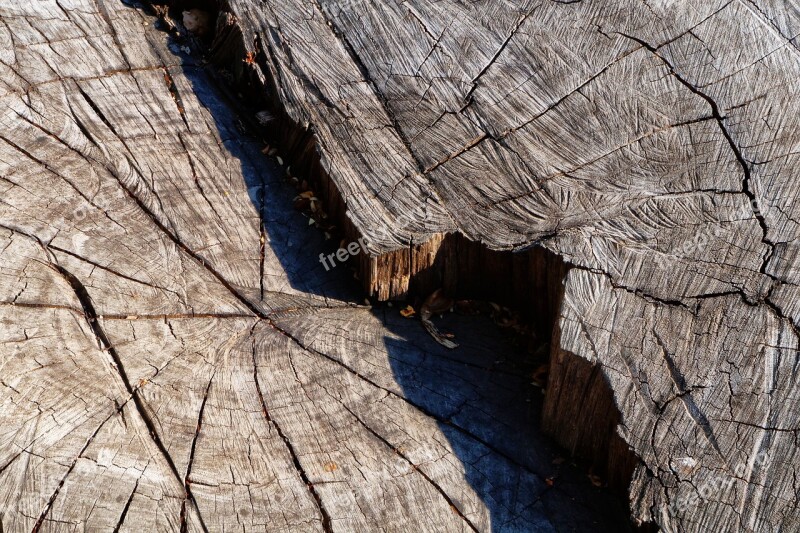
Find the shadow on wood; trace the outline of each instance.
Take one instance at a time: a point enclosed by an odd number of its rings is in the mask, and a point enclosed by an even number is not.
[[[585,465],[561,464],[563,452],[539,431],[543,401],[539,389],[531,386],[532,360],[524,348],[484,317],[445,317],[442,326],[455,333],[461,348],[452,352],[432,341],[417,321],[401,318],[396,308],[380,306],[370,314],[388,331],[382,339],[386,356],[364,347],[364,352],[334,355],[343,359],[363,358],[378,366],[387,364],[405,399],[436,422],[465,471],[465,479],[488,508],[493,532],[548,527],[617,531],[630,528],[623,505],[609,490],[593,488],[586,478]],[[237,119],[253,117],[260,104],[252,105],[259,86],[249,68],[228,72],[235,84],[226,88],[224,76],[212,84],[206,71],[186,71],[200,100],[215,118],[228,150],[240,161],[251,199],[262,216],[267,245],[282,265],[293,290],[357,302],[359,291],[350,267],[354,262],[366,289],[379,300],[408,299],[418,302],[440,287],[455,297],[492,301],[518,309],[543,344],[552,334],[568,266],[557,256],[538,246],[519,252],[491,250],[456,233],[375,258],[361,255],[348,263],[326,271],[317,256],[337,251],[335,246],[323,239],[321,231],[311,227],[292,207],[294,191],[273,159],[262,156],[260,143],[251,142],[237,133]],[[326,212],[334,219],[348,243],[360,238],[347,217],[343,202],[320,162],[314,136],[284,116],[265,127],[250,119],[249,134],[262,137],[272,146],[277,146],[291,165],[292,175],[305,180],[324,200]],[[241,39],[236,26],[230,26],[224,47],[212,46],[212,59],[219,69],[240,63],[245,51],[234,53],[227,47]],[[342,319],[343,328],[334,318],[328,328],[312,327],[298,338],[313,344],[315,336],[341,336],[350,319]],[[631,477],[627,469],[609,475],[605,466],[597,472],[623,492]],[[574,447],[577,456],[603,463],[593,449]],[[228,95],[226,104],[207,88],[213,85]],[[446,496],[456,510],[463,507],[457,496]],[[272,101],[268,111],[280,117],[280,107]],[[603,412],[603,423],[615,426],[614,418]],[[246,106],[235,93],[252,95]],[[267,95],[270,81],[263,81]],[[240,109],[238,118],[230,107]],[[553,477],[554,487],[544,480]],[[342,352],[353,350],[345,344]],[[603,404],[613,412],[613,404]]]

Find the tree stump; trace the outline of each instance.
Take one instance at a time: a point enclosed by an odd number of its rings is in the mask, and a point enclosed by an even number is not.
[[[263,154],[270,152],[248,122],[261,120],[280,138],[282,130],[263,113],[238,114],[253,88],[264,91],[263,56],[247,61],[241,27],[233,24],[207,35],[188,36],[179,23],[182,6],[151,12],[110,0],[16,2],[0,1],[0,348],[0,531],[221,531],[231,529],[289,531],[458,531],[588,529],[620,530],[628,516],[609,490],[593,487],[581,466],[563,462],[563,452],[538,430],[542,395],[530,382],[532,369],[524,353],[486,317],[446,317],[443,327],[455,332],[462,347],[453,352],[433,342],[418,321],[401,317],[398,306],[366,305],[347,265],[326,270],[317,259],[330,246],[306,216],[295,211],[287,161]],[[208,51],[216,62],[226,53],[231,84],[218,81],[192,46],[213,37],[229,41]],[[283,142],[306,139],[286,133]],[[311,155],[297,166],[317,164]],[[234,15],[221,12],[223,26]]]
[[[797,35],[800,14],[773,1],[474,2],[176,1],[151,12],[110,0],[0,2],[0,315],[0,530],[404,530],[441,531],[620,530],[626,521],[609,490],[595,487],[537,430],[538,422],[569,451],[592,462],[591,480],[626,492],[634,522],[671,531],[798,529],[798,332],[795,195]],[[529,361],[486,318],[447,319],[462,347],[448,352],[395,307],[362,305],[346,268],[323,242],[321,212],[331,231],[366,250],[353,259],[362,286],[375,301],[425,297],[438,287],[458,298],[486,299],[518,309],[542,339],[551,338],[550,373],[543,402],[531,382]],[[287,174],[306,186],[325,208],[310,219],[295,213]],[[213,76],[192,46],[205,47]],[[193,9],[191,30],[182,27],[181,13]]]
[[[628,489],[633,519],[672,531],[797,529],[798,525],[796,374],[798,360],[796,238],[798,231],[792,167],[799,135],[794,116],[798,51],[794,38],[800,20],[794,8],[772,2],[537,2],[353,2],[233,2],[222,10],[233,12],[245,50],[260,57],[259,69],[286,130],[314,132],[287,150],[307,154],[316,150],[321,166],[309,171],[332,192],[328,198],[352,233],[369,241],[371,255],[362,258],[361,271],[366,288],[379,298],[403,297],[443,285],[462,291],[492,290],[532,313],[544,330],[554,324],[551,374],[543,413],[544,427],[571,450],[589,456],[616,483]]]

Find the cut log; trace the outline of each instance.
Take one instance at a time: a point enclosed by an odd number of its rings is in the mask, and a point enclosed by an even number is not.
[[[433,342],[417,320],[404,319],[393,306],[365,306],[346,266],[324,269],[317,256],[327,250],[323,235],[294,210],[285,168],[263,155],[265,145],[253,135],[189,46],[192,40],[163,32],[184,8],[213,10],[213,4],[176,6],[161,18],[112,0],[18,2],[0,0],[0,401],[0,531],[221,531],[230,529],[290,531],[435,531],[626,530],[628,514],[610,490],[593,486],[582,464],[574,464],[538,429],[542,395],[531,383],[531,358],[485,316],[436,319],[443,331],[454,332],[461,347],[453,352]],[[360,155],[330,145],[332,158],[320,158],[344,217],[362,209],[365,219],[344,230],[372,236],[421,204],[438,227],[416,218],[413,227],[370,245],[374,254],[430,238],[455,227],[395,129],[387,122],[370,83],[337,84],[355,114],[352,133],[373,144]],[[387,293],[380,273],[369,282],[386,297],[449,282],[453,291],[489,291],[472,264],[497,265],[527,292],[523,298],[506,286],[504,300],[524,302],[540,289],[559,294],[564,265],[544,249],[511,258],[454,235],[440,238],[453,259],[437,263],[439,251],[429,246],[430,277],[421,276],[422,259]],[[229,69],[268,86],[292,49],[286,41],[271,64],[263,48],[248,62],[245,46],[266,46],[267,34],[241,26],[248,15],[259,29],[275,5],[240,3],[253,14],[221,12],[212,50],[216,62],[227,52]],[[286,84],[286,108],[303,114],[315,78],[300,55]],[[330,131],[319,143],[347,139],[347,126],[322,115],[305,122]],[[329,56],[318,61],[342,60],[340,76],[361,76],[351,59]],[[541,299],[533,312],[554,315],[555,297]],[[320,46],[342,42],[323,22]],[[361,123],[359,105],[377,113],[369,131]],[[394,189],[398,203],[371,213]],[[300,22],[300,6],[291,4],[280,8]],[[284,137],[286,143],[309,137],[299,130]],[[301,159],[309,170],[315,166],[311,152]],[[361,259],[376,270],[381,258]]]

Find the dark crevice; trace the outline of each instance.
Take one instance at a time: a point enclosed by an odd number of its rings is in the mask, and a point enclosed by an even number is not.
[[[77,81],[74,83],[74,87],[80,93],[84,100],[89,106],[95,114],[104,124],[121,142],[125,143],[124,139],[117,131],[113,125],[94,101],[84,90]],[[92,139],[92,136],[87,138]]]
[[[156,320],[204,319],[251,319],[254,317],[250,314],[236,313],[195,313],[191,314],[159,314],[155,315],[145,314],[128,315],[110,314],[99,315],[98,318],[105,320],[137,321]]]
[[[253,377],[263,414],[268,424],[274,427],[289,453],[295,468],[304,484],[314,501],[321,517],[321,522],[323,529],[326,533],[333,533],[331,519],[323,504],[322,500],[314,485],[310,480],[301,463],[293,445],[280,426],[270,415],[261,386],[258,374],[258,367],[256,355],[256,342],[253,338],[252,345]]]
[[[138,489],[139,484],[141,476],[136,482],[134,487],[127,501],[114,528],[113,533],[118,533],[120,530],[126,518],[131,505]]]
[[[197,443],[202,426],[204,412],[216,371],[215,369],[210,378],[207,386],[205,389],[203,398],[200,407],[194,436],[191,443],[190,454],[184,479],[185,496],[181,504],[180,519],[180,524],[181,532],[184,533],[188,532],[187,508],[187,504],[190,500],[191,495],[190,482],[191,471],[194,462]],[[199,508],[197,510],[199,516]]]
[[[663,358],[666,363],[671,378],[678,393],[676,397],[681,399],[685,406],[688,413],[695,422],[701,429],[711,445],[724,461],[724,456],[708,419],[702,412],[692,397],[691,394],[694,389],[688,387],[685,378],[677,366],[664,341],[657,332],[653,330],[654,337],[661,350]]]
[[[512,39],[514,37],[525,22],[539,5],[535,5],[531,9],[519,17],[515,23],[509,34],[501,44],[485,66],[481,70],[472,80],[472,87],[465,96],[463,100],[466,102],[465,107],[471,102],[473,93],[477,89],[480,78],[491,68],[502,54]]]
[[[437,482],[432,479],[423,469],[418,466],[406,455],[399,449],[393,445],[385,438],[374,430],[346,405],[340,401],[340,405],[364,428],[372,435],[396,454],[409,464],[412,470],[419,474],[434,488],[461,519],[474,531],[479,532],[478,528],[467,518],[459,508],[457,504]]]
[[[159,435],[154,421],[149,414],[145,404],[131,384],[119,355],[102,328],[90,296],[85,288],[78,278],[61,266],[54,263],[50,265],[68,282],[83,307],[85,319],[96,337],[100,348],[110,355],[115,369],[134,402],[136,411],[145,425],[152,440],[167,463],[175,478],[183,485],[184,481],[167,449]],[[188,486],[186,492],[193,506],[197,509],[197,504]],[[201,527],[207,533],[208,531],[198,511]]]
[[[768,237],[768,227],[760,207],[758,199],[751,187],[751,168],[752,164],[745,159],[741,150],[734,140],[725,123],[726,118],[722,115],[718,105],[712,97],[691,83],[679,73],[671,63],[658,52],[658,48],[636,37],[623,33],[618,34],[640,44],[661,60],[670,71],[671,75],[690,91],[705,100],[711,108],[713,116],[717,122],[720,130],[729,145],[743,172],[742,191],[748,198],[754,215],[762,231],[762,243],[768,246],[768,251],[762,259],[762,263],[759,272],[770,277],[767,271],[768,265],[774,253],[775,245]]]
[[[185,153],[191,170],[193,180],[196,187],[211,210],[218,219],[223,220],[223,218],[217,211],[215,207],[207,196],[200,180],[200,176],[198,175],[196,167],[190,151],[185,142],[182,135],[179,132],[178,138]]]
[[[123,406],[121,406],[106,417],[103,421],[90,436],[80,450],[70,465],[67,471],[60,481],[55,490],[47,502],[45,507],[39,516],[32,529],[32,533],[37,533],[42,526],[65,482],[74,469],[78,461],[86,451],[96,436],[105,425],[113,416],[121,411]]]
[[[103,213],[106,218],[115,225],[124,230],[125,228],[115,220],[105,211],[97,205],[67,177],[57,171],[48,164],[41,160],[25,149],[0,134],[0,139],[19,152],[65,182],[74,191],[85,201],[94,208]],[[27,121],[37,127],[36,125],[29,121]]]
[[[307,345],[273,322],[273,327],[292,341],[303,350],[332,362],[360,380],[407,404],[427,417],[454,429],[465,436],[479,443],[511,463],[534,475],[538,475],[527,466],[498,447],[448,418],[444,418],[424,406],[381,385],[335,357],[319,351],[312,347]]]
[[[80,255],[60,247],[48,243],[47,247],[52,250],[65,254],[98,269],[109,273],[115,276],[137,284],[146,286],[152,288],[161,290],[178,295],[175,291],[162,287],[128,276],[108,267],[102,265]]]
[[[186,127],[187,131],[191,131],[186,115],[186,114],[182,99],[173,79],[167,67],[163,68],[165,82],[180,115]]]

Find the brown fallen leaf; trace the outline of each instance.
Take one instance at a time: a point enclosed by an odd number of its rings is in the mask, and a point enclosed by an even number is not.
[[[407,305],[404,309],[400,310],[400,313],[403,317],[408,318],[413,317],[416,313],[415,309],[410,305]]]
[[[454,305],[454,301],[446,295],[441,288],[433,292],[425,301],[420,310],[420,317],[424,327],[433,338],[440,344],[450,349],[458,348],[458,344],[448,339],[455,336],[451,334],[442,334],[430,319],[435,314],[440,314],[452,310]]]
[[[436,314],[441,314],[451,310],[454,305],[454,301],[446,295],[441,288],[433,292],[425,301],[421,309],[420,315],[423,319],[427,319]]]

